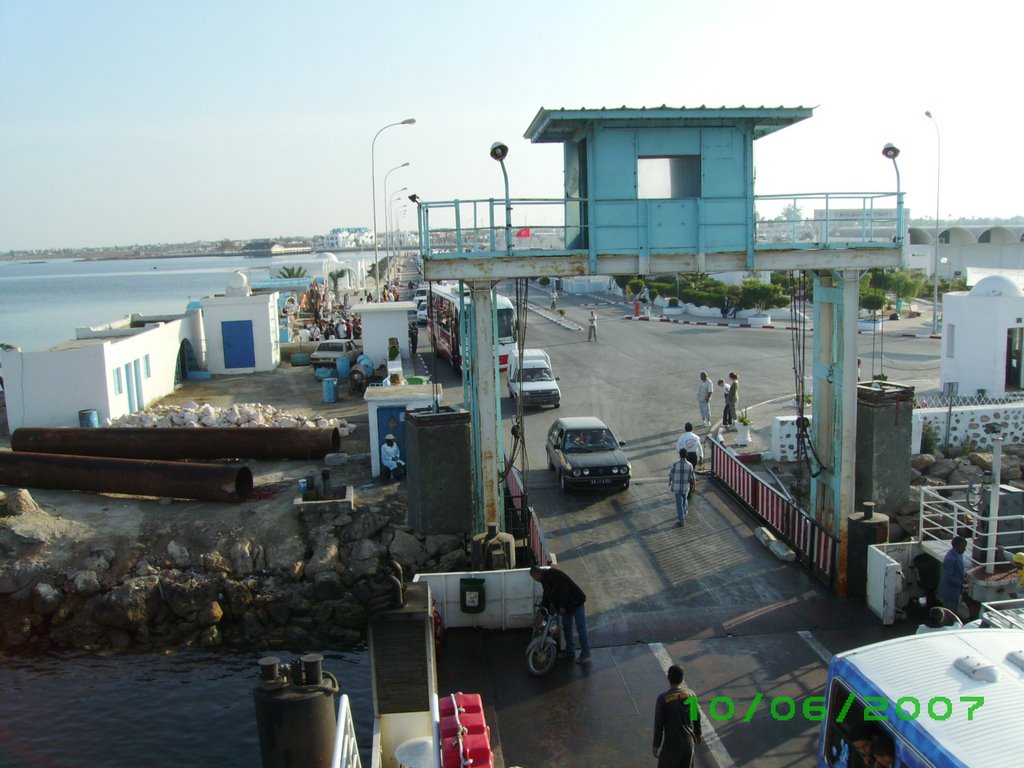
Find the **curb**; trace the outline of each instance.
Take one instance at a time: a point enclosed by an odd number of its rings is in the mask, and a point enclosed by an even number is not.
[[[792,326],[779,326],[770,324],[762,326],[753,326],[738,322],[732,323],[708,321],[679,320],[672,318],[660,317],[625,315],[622,319],[633,321],[670,323],[679,324],[714,327],[767,329],[790,330],[798,330],[798,327]],[[809,326],[807,330],[812,330]]]

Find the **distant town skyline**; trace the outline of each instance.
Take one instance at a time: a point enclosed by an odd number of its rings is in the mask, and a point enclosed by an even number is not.
[[[487,150],[498,139],[511,148],[506,162],[513,198],[561,198],[563,191],[561,146],[530,144],[520,137],[540,108],[676,106],[814,106],[814,117],[754,143],[757,193],[896,191],[894,168],[880,153],[885,142],[896,143],[907,207],[916,214],[948,218],[1024,214],[1019,184],[1024,172],[1024,145],[1018,138],[1024,106],[1003,84],[1018,68],[1016,35],[1024,19],[1022,4],[865,0],[855,6],[793,0],[772,4],[743,0],[707,4],[675,0],[639,0],[628,9],[607,0],[521,1],[512,15],[505,7],[452,0],[391,6],[312,0],[287,5],[269,0],[228,0],[158,4],[118,0],[0,2],[0,252],[145,243],[257,239],[268,231],[322,234],[339,224],[371,227],[371,146],[375,138],[377,227],[383,231],[385,197],[405,187],[395,206],[415,222],[409,192],[429,201],[502,197],[502,175]],[[514,226],[537,225],[525,207],[514,210]],[[411,117],[417,123],[381,129]]]

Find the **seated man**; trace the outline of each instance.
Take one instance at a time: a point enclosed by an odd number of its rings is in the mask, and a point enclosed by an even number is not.
[[[399,480],[404,476],[405,468],[405,462],[399,458],[400,450],[396,443],[395,436],[389,433],[385,437],[385,442],[381,447],[381,478],[386,481],[391,479]]]

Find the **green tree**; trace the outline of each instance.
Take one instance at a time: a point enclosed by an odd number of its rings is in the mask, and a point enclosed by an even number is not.
[[[887,287],[898,299],[911,300],[920,293],[925,283],[925,278],[920,272],[898,271],[889,274],[887,277]]]
[[[886,300],[885,292],[878,289],[870,288],[861,292],[860,299],[860,306],[870,311],[874,314],[885,306]]]
[[[306,277],[307,273],[304,267],[281,267],[277,275],[278,278],[297,278]]]
[[[739,302],[742,308],[752,308],[762,311],[775,307],[789,306],[789,298],[781,286],[768,283],[762,283],[756,280],[748,279],[743,282],[739,294]]]

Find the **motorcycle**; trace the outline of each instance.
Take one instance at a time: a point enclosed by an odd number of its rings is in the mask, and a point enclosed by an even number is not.
[[[556,611],[551,611],[539,604],[534,617],[532,638],[526,650],[527,664],[528,671],[534,676],[541,676],[547,673],[555,666],[561,646],[562,632],[562,624],[560,615]]]

